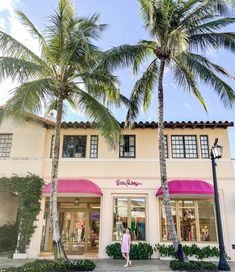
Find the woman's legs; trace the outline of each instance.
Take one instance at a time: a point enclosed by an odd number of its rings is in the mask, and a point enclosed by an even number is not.
[[[130,264],[129,253],[126,253],[126,259],[128,266]]]
[[[129,254],[125,253],[122,253],[123,258],[126,260],[126,264],[123,266],[126,267],[129,265]]]

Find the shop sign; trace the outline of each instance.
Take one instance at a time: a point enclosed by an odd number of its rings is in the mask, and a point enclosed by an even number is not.
[[[137,186],[142,185],[142,182],[136,181],[129,179],[118,179],[115,181],[117,186],[121,186],[132,187],[130,186],[139,187]]]

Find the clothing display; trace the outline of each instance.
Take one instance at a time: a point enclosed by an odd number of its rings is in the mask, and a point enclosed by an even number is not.
[[[120,220],[116,222],[116,240],[121,240],[123,232],[124,226],[123,228],[123,224]]]
[[[77,232],[77,239],[78,243],[81,242],[82,238],[82,234],[83,230],[85,227],[85,225],[81,222],[77,222],[75,226],[76,226]]]

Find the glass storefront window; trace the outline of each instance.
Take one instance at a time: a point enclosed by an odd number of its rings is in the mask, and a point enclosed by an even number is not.
[[[113,240],[120,241],[124,231],[126,227],[130,228],[131,232],[132,240],[136,240],[143,241],[146,239],[146,235],[145,231],[146,227],[146,219],[145,208],[146,202],[145,198],[137,198],[125,197],[127,198],[119,197],[114,197],[114,203],[113,226]]]
[[[197,241],[196,224],[195,213],[195,209],[189,208],[180,208],[179,211],[180,230],[181,236],[181,240],[184,241]]]
[[[167,224],[166,216],[164,206],[162,201],[161,203],[161,212],[162,216],[161,223],[161,233],[162,241],[169,241],[171,240],[170,235],[168,231]],[[176,227],[177,227],[176,224],[176,205],[175,201],[171,201],[172,213],[175,226]]]
[[[214,204],[213,199],[209,201],[198,201],[199,221],[200,235],[201,241],[217,241],[216,234],[215,219],[214,208]]]
[[[178,234],[181,241],[188,242],[186,241],[198,242],[211,241],[216,242],[217,240],[215,222],[214,208],[214,204],[213,199],[208,199],[206,200],[177,200],[171,201],[173,217],[176,229]],[[170,241],[170,235],[168,234],[167,227],[166,217],[163,204],[163,201],[161,201],[161,237],[162,241]]]

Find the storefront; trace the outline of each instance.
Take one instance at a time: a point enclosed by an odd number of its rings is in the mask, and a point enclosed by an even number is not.
[[[89,180],[81,179],[76,180],[62,179],[58,179],[58,217],[61,239],[66,253],[70,255],[81,255],[90,252],[98,254],[99,244],[100,222],[100,206],[101,202],[100,200],[102,193],[99,187]],[[50,193],[50,183],[43,190],[43,196],[46,198],[45,203],[45,208],[40,249],[42,255],[46,253],[52,253],[52,236],[50,224],[49,197],[46,196]]]
[[[149,243],[153,245],[159,243],[170,243],[170,236],[167,230],[167,225],[166,218],[162,201],[162,188],[159,186],[155,186],[153,182],[141,182],[137,180],[125,179],[116,179],[116,187],[112,188],[108,188],[103,184],[104,188],[100,187],[92,181],[79,179],[75,180],[60,179],[58,182],[58,204],[59,224],[62,240],[65,250],[68,255],[80,255],[98,257],[105,257],[105,247],[111,243],[120,242],[124,231],[128,227],[131,231],[132,243],[145,242]],[[216,244],[217,240],[213,193],[213,187],[210,183],[202,180],[171,180],[169,183],[169,190],[171,198],[172,211],[176,229],[180,240],[184,243],[197,243],[202,245]],[[49,200],[50,184],[44,188],[43,193],[45,200],[45,208],[40,251],[41,256],[52,252],[52,242],[49,215]]]
[[[212,185],[205,181],[201,180],[173,180],[169,182],[169,191],[171,199],[171,203],[173,218],[179,239],[184,243],[190,242],[197,243],[216,243],[217,239],[214,204],[214,190]],[[161,242],[170,242],[170,236],[167,230],[167,224],[162,199],[161,201],[162,193],[162,187],[157,192],[156,196],[159,197],[161,208],[160,207],[161,227]]]

